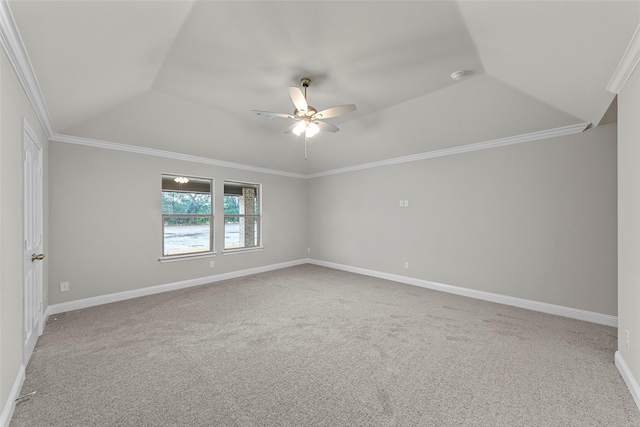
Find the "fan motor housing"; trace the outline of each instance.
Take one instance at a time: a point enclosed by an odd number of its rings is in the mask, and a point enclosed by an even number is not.
[[[317,110],[313,107],[309,105],[308,104],[307,111],[303,112],[301,112],[297,109],[295,110],[293,115],[297,118],[302,118],[313,117],[317,112]]]

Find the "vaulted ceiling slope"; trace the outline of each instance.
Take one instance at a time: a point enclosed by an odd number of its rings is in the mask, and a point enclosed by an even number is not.
[[[40,87],[56,133],[152,148],[297,173],[310,173],[582,123],[599,124],[614,98],[605,89],[640,21],[640,1],[397,1],[389,2],[347,1],[247,2],[217,1],[25,1],[8,2]],[[350,115],[328,120],[342,129],[338,134],[320,134],[312,139],[308,160],[304,160],[302,138],[284,134],[287,119],[266,120],[251,113],[252,109],[293,112],[287,89],[305,76],[314,79],[308,92],[309,103],[319,109],[354,102],[359,109]],[[454,82],[449,75],[458,69],[466,72],[462,79]]]

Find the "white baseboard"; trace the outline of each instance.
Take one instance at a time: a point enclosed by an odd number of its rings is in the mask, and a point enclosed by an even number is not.
[[[55,314],[121,301],[164,292],[196,286],[265,272],[294,266],[308,263],[307,259],[299,260],[270,265],[204,277],[172,283],[104,295],[51,305],[46,309],[45,318]]]
[[[623,358],[619,351],[616,351],[615,356],[615,364],[627,386],[639,410],[640,408],[640,387]]]
[[[393,274],[317,260],[311,259],[307,261],[312,264],[369,276],[398,282],[444,292],[468,297],[522,308],[545,313],[581,320],[614,327],[617,327],[617,316],[607,315],[569,307],[551,304],[514,297],[449,285]]]
[[[8,427],[12,417],[15,408],[16,402],[25,379],[25,369],[22,365],[19,370],[10,393],[0,416],[0,427]]]
[[[47,308],[45,318],[51,315],[95,306],[139,297],[211,283],[308,263],[397,282],[468,297],[522,308],[614,327],[617,327],[617,317],[573,308],[481,291],[388,273],[313,259],[301,259],[293,261],[194,279],[104,295],[52,305]]]

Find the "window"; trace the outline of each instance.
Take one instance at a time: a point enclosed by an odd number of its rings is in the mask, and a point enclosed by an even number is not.
[[[225,229],[224,250],[234,250],[259,247],[261,245],[260,240],[260,230],[261,226],[260,215],[260,185],[245,183],[224,181],[224,221]]]
[[[163,246],[162,251],[163,257],[168,257],[207,253],[213,251],[213,237],[212,180],[199,178],[173,175],[162,175],[162,209],[163,231]]]

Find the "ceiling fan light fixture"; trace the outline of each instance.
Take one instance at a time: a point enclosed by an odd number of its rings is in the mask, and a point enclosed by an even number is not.
[[[318,133],[320,129],[315,123],[307,123],[306,129],[305,131],[305,135],[308,139],[312,137]]]
[[[306,128],[306,124],[304,121],[300,121],[292,130],[292,134],[293,132],[296,136],[300,136],[305,129]]]

